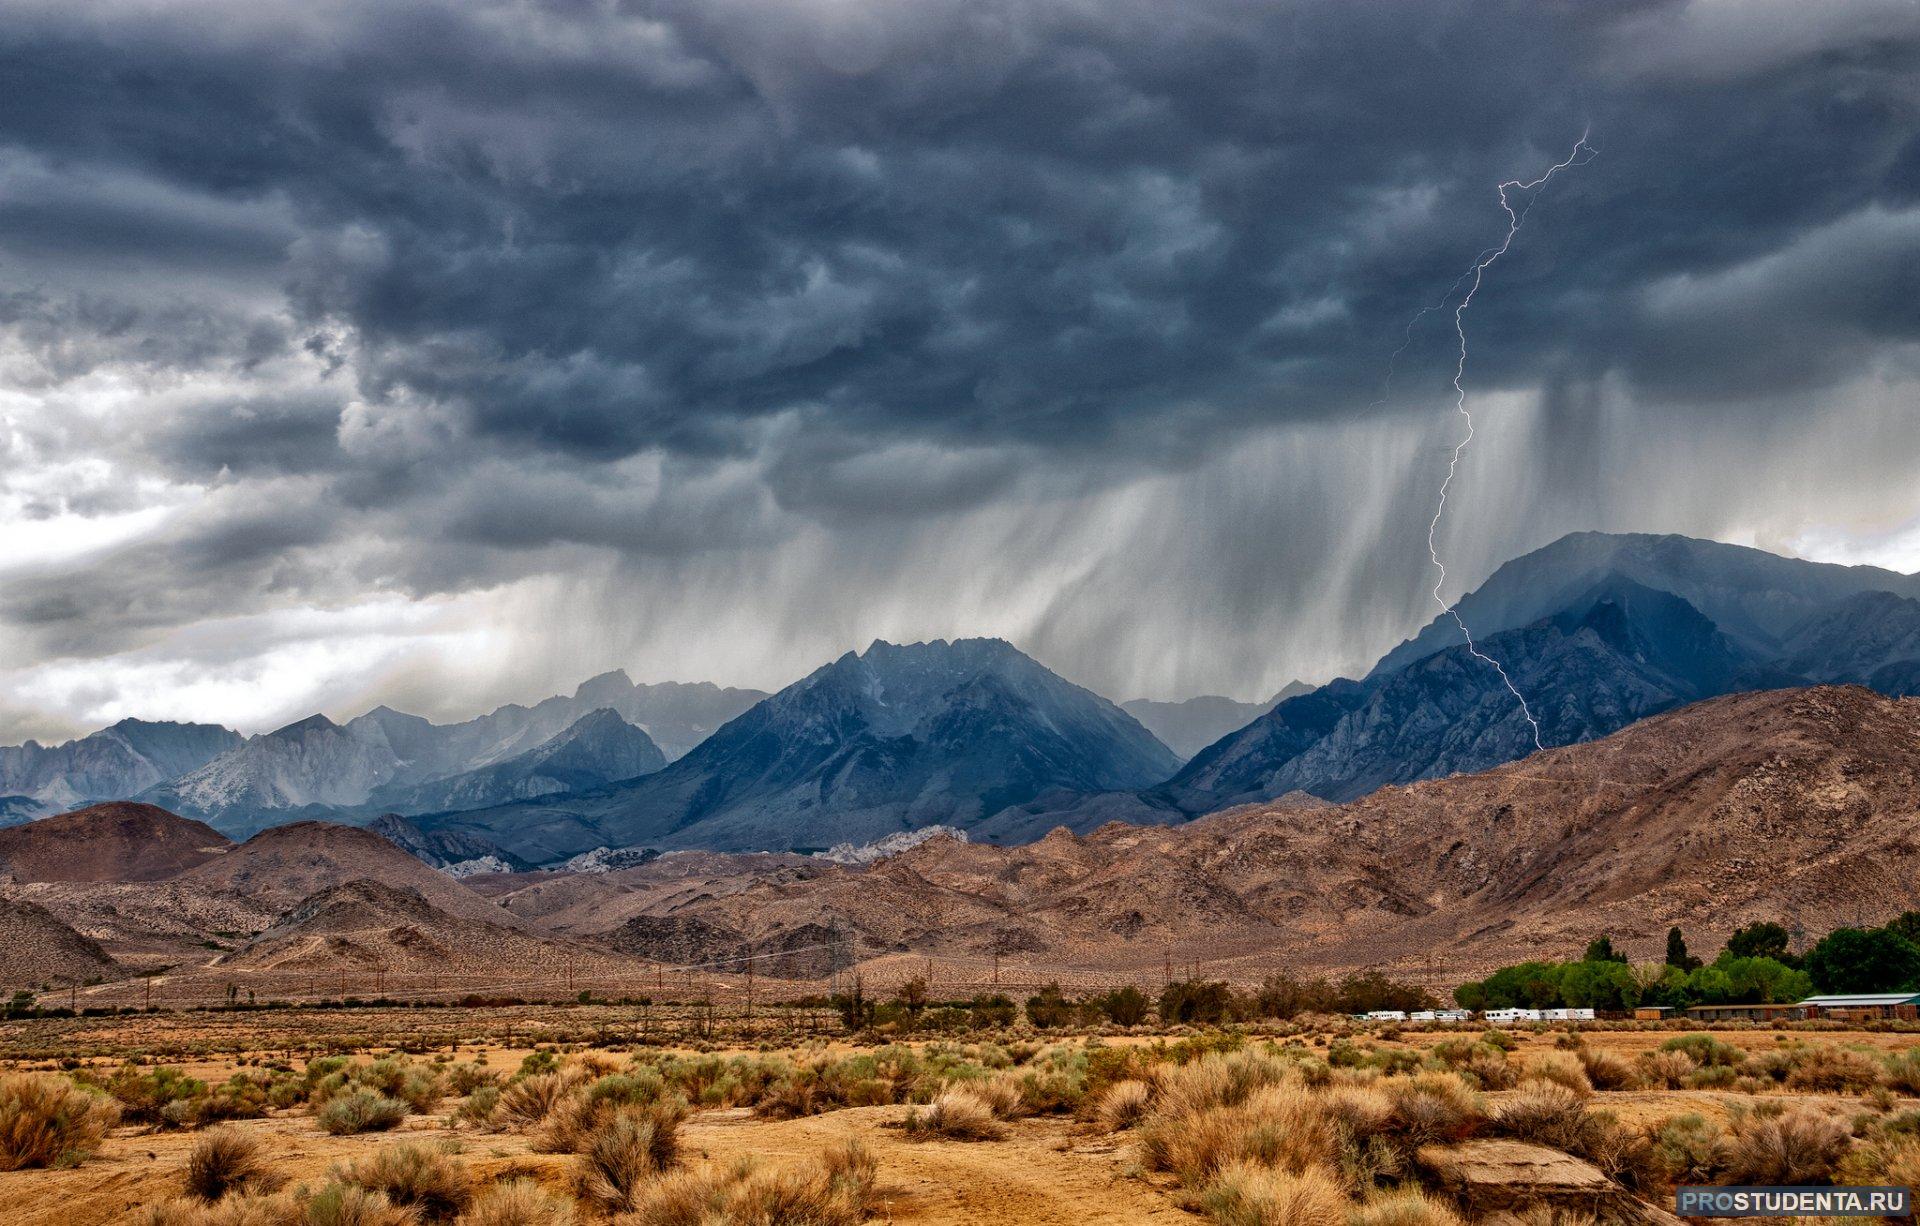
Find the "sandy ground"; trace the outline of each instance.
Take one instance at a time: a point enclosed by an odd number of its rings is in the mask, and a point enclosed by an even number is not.
[[[728,1164],[748,1155],[775,1167],[801,1162],[835,1140],[856,1135],[875,1153],[880,1169],[878,1221],[938,1225],[990,1221],[1031,1223],[1035,1226],[1102,1226],[1185,1217],[1170,1196],[1145,1179],[1127,1175],[1132,1156],[1104,1138],[1077,1137],[1065,1119],[1026,1120],[1011,1126],[1005,1139],[993,1142],[909,1141],[896,1126],[907,1108],[875,1106],[774,1123],[756,1120],[743,1108],[695,1113],[681,1132],[689,1161]],[[0,1173],[0,1216],[12,1226],[90,1226],[137,1221],[141,1207],[178,1195],[195,1133],[121,1129],[82,1167],[66,1170]],[[529,1175],[559,1190],[569,1185],[576,1160],[569,1156],[530,1153],[524,1135],[449,1132],[430,1119],[411,1119],[407,1128],[377,1137],[328,1137],[306,1115],[288,1115],[233,1125],[265,1139],[276,1167],[294,1182],[321,1180],[332,1165],[398,1140],[454,1140],[477,1181]]]
[[[691,1115],[681,1130],[688,1161],[728,1164],[748,1155],[775,1167],[803,1161],[842,1136],[858,1136],[879,1159],[881,1222],[945,1224],[994,1222],[1073,1226],[1189,1220],[1167,1179],[1141,1176],[1128,1142],[1086,1132],[1062,1117],[1027,1120],[1010,1125],[1005,1139],[990,1142],[912,1141],[896,1126],[908,1109],[896,1106],[844,1110],[791,1121],[759,1121],[744,1109],[704,1110]],[[187,1156],[198,1134],[123,1126],[81,1168],[0,1174],[0,1221],[12,1226],[82,1226],[139,1221],[140,1208],[180,1194]],[[334,1165],[401,1139],[455,1144],[477,1182],[528,1175],[562,1191],[571,1185],[576,1161],[572,1156],[531,1153],[525,1134],[449,1130],[440,1121],[455,1099],[433,1116],[414,1118],[394,1133],[356,1137],[327,1137],[304,1110],[233,1125],[263,1138],[277,1168],[295,1183],[320,1181]],[[237,1032],[222,1037],[250,1050],[250,1058],[287,1054],[298,1067],[306,1050],[328,1047],[338,1033],[317,1035],[303,1027],[380,1033],[372,1018],[306,1017],[231,1018]],[[1631,1124],[1648,1124],[1689,1112],[1722,1119],[1745,1103],[1783,1100],[1724,1091],[1647,1091],[1599,1093],[1592,1102]],[[171,1047],[194,1018],[145,1018],[97,1021],[90,1038],[100,1044],[89,1063],[104,1069],[116,1064],[125,1047]],[[1914,1047],[1920,1035],[1884,1032],[1834,1032],[1722,1029],[1715,1036],[1753,1052],[1791,1043],[1841,1044],[1891,1050]],[[469,1032],[461,1040],[430,1047],[510,1073],[528,1049],[525,1042]],[[1588,1045],[1632,1056],[1684,1032],[1679,1029],[1584,1032]],[[200,1051],[165,1063],[217,1082],[242,1065],[234,1052]],[[1514,1034],[1523,1063],[1553,1053],[1564,1034],[1521,1032]],[[1353,1034],[1355,1043],[1424,1047],[1461,1033],[1405,1031],[1393,1039]],[[1793,1096],[1843,1116],[1861,1109],[1858,1097]],[[36,1051],[80,1036],[47,1032],[23,1045]],[[50,1060],[0,1058],[0,1067],[50,1067]],[[839,1052],[866,1045],[838,1038],[813,1049]],[[292,1020],[299,1025],[256,1046],[249,1042]],[[1153,1042],[1155,1035],[1107,1037],[1109,1043]],[[1072,1035],[1049,1035],[1049,1041],[1074,1041]]]

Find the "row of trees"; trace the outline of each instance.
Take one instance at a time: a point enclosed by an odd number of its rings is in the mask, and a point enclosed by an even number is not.
[[[1580,961],[1531,961],[1502,968],[1483,980],[1462,984],[1453,995],[1462,1007],[1476,1009],[1565,1007],[1617,1011],[1648,1005],[1682,1008],[1693,1004],[1789,1003],[1817,992],[1833,993],[1920,990],[1920,912],[1909,911],[1877,929],[1841,928],[1825,935],[1802,956],[1790,952],[1791,934],[1778,923],[1758,922],[1736,930],[1711,964],[1691,955],[1680,927],[1670,928],[1663,962],[1631,964],[1606,935],[1590,943]]]
[[[1418,1010],[1436,1007],[1436,1001],[1425,989],[1393,981],[1375,971],[1337,981],[1271,975],[1257,990],[1243,991],[1224,981],[1193,979],[1169,982],[1156,997],[1132,985],[1070,997],[1054,982],[1024,1001],[1024,1015],[1034,1027],[1043,1030],[1106,1024],[1131,1027],[1156,1019],[1162,1024],[1213,1024],[1262,1018],[1287,1019],[1305,1013],[1351,1014],[1388,1009]],[[889,1000],[869,999],[857,977],[851,991],[825,1001],[837,1009],[848,1027],[947,1032],[991,1029],[1013,1024],[1021,1008],[1003,994],[982,994],[965,1001],[933,1001],[924,978],[909,979]]]

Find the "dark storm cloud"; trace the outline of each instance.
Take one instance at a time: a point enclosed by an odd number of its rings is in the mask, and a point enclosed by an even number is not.
[[[771,543],[884,516],[932,517],[1195,466],[1276,424],[1358,420],[1434,392],[1452,337],[1438,325],[1416,332],[1397,402],[1379,406],[1382,365],[1404,329],[1500,231],[1491,185],[1559,160],[1588,123],[1600,156],[1543,198],[1475,316],[1477,390],[1548,388],[1547,403],[1589,415],[1603,384],[1662,405],[1733,401],[1785,413],[1784,388],[1814,396],[1920,337],[1919,22],[1911,5],[1864,0],[1820,6],[1636,3],[1029,3],[710,0],[283,4],[262,1],[176,5],[14,3],[0,27],[0,254],[21,281],[0,298],[0,320],[25,355],[8,384],[51,389],[114,365],[146,381],[140,407],[64,445],[224,493],[112,565],[17,577],[0,612],[82,653],[144,627],[287,596],[336,600],[356,590],[460,591],[534,572],[538,550],[580,545],[636,560]],[[129,594],[135,582],[187,588],[167,599]],[[1221,607],[1259,601],[1235,579]]]
[[[1590,117],[1604,160],[1547,206],[1582,218],[1501,270],[1514,292],[1483,309],[1511,376],[1601,321],[1582,363],[1664,371],[1667,349],[1729,330],[1727,319],[1658,318],[1659,336],[1637,333],[1649,281],[1727,270],[1876,201],[1910,193],[1915,55],[1911,24],[1841,47],[1815,43],[1730,81],[1637,71],[1635,43],[1659,37],[1664,5],[1205,5],[1201,6],[701,3],[197,8],[173,15],[95,7],[9,22],[0,121],[15,150],[87,175],[142,176],[169,206],[141,209],[136,192],[15,200],[8,240],[82,257],[258,261],[272,229],[221,224],[221,210],[285,199],[310,237],[290,261],[290,290],[305,319],[350,327],[359,378],[460,404],[473,436],[600,460],[651,447],[718,452],[740,445],[728,422],[811,405],[868,434],[1121,448],[1138,420],[1199,400],[1226,429],[1253,415],[1339,413],[1370,395],[1377,355],[1397,322],[1489,236],[1488,181],[1537,168]],[[1819,303],[1847,334],[1912,336],[1915,321],[1897,294],[1866,304]],[[1398,227],[1381,220],[1396,195],[1426,201]]]

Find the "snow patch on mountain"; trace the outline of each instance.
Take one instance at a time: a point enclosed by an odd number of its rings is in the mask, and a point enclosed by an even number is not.
[[[907,851],[935,837],[947,836],[962,844],[968,842],[968,834],[960,828],[948,825],[934,825],[914,830],[896,832],[872,842],[856,845],[851,842],[842,842],[824,851],[814,853],[814,857],[840,864],[853,866],[870,864]]]

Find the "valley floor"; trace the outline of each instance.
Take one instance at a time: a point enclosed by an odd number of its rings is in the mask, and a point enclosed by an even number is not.
[[[1920,1034],[1881,1030],[1644,1027],[1528,1028],[1494,1044],[1482,1028],[1378,1030],[1333,1020],[1247,1032],[989,1033],[957,1041],[896,1043],[756,1021],[750,1033],[731,1024],[691,1043],[641,1033],[633,1008],[532,1006],[504,1009],[358,1009],[29,1020],[0,1024],[0,1111],[23,1076],[93,1083],[166,1122],[121,1121],[78,1160],[0,1174],[5,1221],[32,1226],[135,1222],[190,1226],[228,1221],[184,1199],[191,1156],[215,1128],[242,1134],[286,1187],[303,1195],[344,1179],[371,1155],[416,1143],[454,1167],[469,1193],[524,1178],[589,1222],[608,1218],[581,1194],[584,1147],[555,1129],[568,1107],[645,1082],[644,1095],[690,1099],[673,1170],[731,1171],[748,1160],[763,1173],[804,1180],[828,1150],[856,1140],[874,1162],[855,1214],[833,1222],[1107,1224],[1184,1220],[1279,1221],[1265,1217],[1221,1217],[1219,1178],[1148,1152],[1156,1112],[1200,1111],[1191,1100],[1241,1077],[1344,1107],[1419,1092],[1448,1099],[1460,1118],[1420,1143],[1420,1165],[1371,1170],[1347,1191],[1363,1206],[1395,1186],[1433,1199],[1431,1226],[1488,1219],[1485,1188],[1470,1193],[1428,1172],[1435,1136],[1462,1153],[1519,1139],[1600,1181],[1582,1192],[1607,1221],[1672,1222],[1658,1209],[1673,1172],[1659,1145],[1711,1132],[1699,1162],[1732,1161],[1755,1122],[1785,1118],[1827,1131],[1824,1177],[1879,1176],[1912,1154],[1911,1121],[1920,1120]],[[364,1086],[425,1097],[390,1130],[334,1136],[322,1127],[325,1104]],[[1602,1178],[1577,1153],[1605,1165],[1591,1141],[1534,1137],[1516,1122],[1549,1100],[1637,1156]],[[956,1086],[992,1107],[978,1137],[908,1124]],[[193,1119],[231,1083],[271,1087],[273,1103],[224,1124]],[[156,1113],[154,1070],[166,1068],[203,1083],[185,1111]],[[1143,1087],[1140,1123],[1117,1117],[1118,1083]],[[1511,1189],[1509,1209],[1566,1192],[1527,1187]],[[544,1120],[525,1112],[528,1089],[555,1094]],[[642,1213],[610,1219],[637,1225],[673,1221],[641,1206]],[[394,1221],[480,1221],[447,1210]],[[1223,1120],[1263,1099],[1204,1107]],[[1380,1116],[1382,1145],[1413,1145]],[[1178,1132],[1206,1132],[1207,1121],[1168,1119]]]

